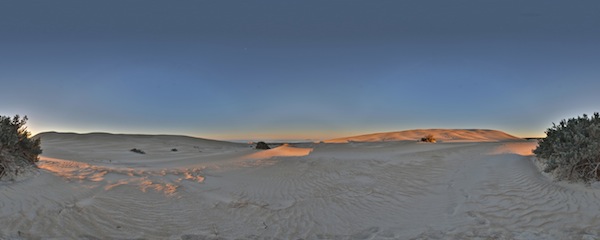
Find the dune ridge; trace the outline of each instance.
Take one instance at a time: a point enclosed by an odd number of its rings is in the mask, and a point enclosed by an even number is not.
[[[263,159],[275,157],[291,157],[306,156],[310,154],[313,149],[311,148],[307,148],[293,147],[288,144],[284,144],[275,148],[254,153],[248,155],[243,157],[245,159]]]
[[[365,142],[379,142],[392,141],[419,140],[429,134],[432,134],[439,141],[475,141],[480,142],[484,141],[488,142],[499,141],[509,141],[522,140],[522,139],[498,130],[482,129],[413,129],[415,130],[410,130],[391,132],[376,133],[347,137],[337,138],[323,141],[327,143]]]
[[[124,134],[100,132],[84,133],[56,132],[52,131],[50,132],[44,132],[36,134],[33,138],[45,138],[49,140],[60,140],[83,141],[96,141],[109,140],[115,142],[135,142],[135,140],[147,142],[152,140],[157,141],[175,141],[178,143],[189,143],[187,144],[197,143],[213,145],[223,144],[224,145],[241,145],[239,143],[210,139],[180,135],[158,134]]]

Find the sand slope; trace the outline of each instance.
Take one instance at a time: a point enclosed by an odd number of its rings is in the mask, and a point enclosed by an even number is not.
[[[333,144],[317,144],[302,147],[284,146],[266,151],[253,150],[246,145],[164,136],[142,140],[135,137],[114,145],[128,136],[106,136],[75,140],[58,135],[41,136],[45,153],[40,163],[41,171],[35,178],[11,184],[0,183],[0,239],[68,238],[72,239],[396,239],[600,239],[600,203],[600,190],[576,184],[556,183],[542,175],[535,166],[531,151],[537,144],[532,141],[419,143],[410,141]],[[134,142],[149,152],[144,156],[127,151]],[[167,151],[177,145],[181,150],[176,152]]]
[[[357,142],[375,142],[392,141],[415,140],[419,140],[429,134],[432,134],[439,141],[473,141],[480,142],[487,141],[485,142],[494,141],[513,141],[521,139],[498,130],[474,129],[418,129],[412,130],[394,132],[378,133],[347,137],[333,139],[324,141],[327,143],[344,143],[352,141]]]
[[[279,157],[306,156],[314,149],[310,148],[293,147],[288,144],[284,144],[272,149],[261,151],[256,152],[243,157],[243,159],[267,159],[275,157]]]

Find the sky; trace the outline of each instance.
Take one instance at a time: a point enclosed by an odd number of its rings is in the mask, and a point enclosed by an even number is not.
[[[549,0],[474,0],[288,1],[186,1],[124,0],[114,1],[29,1],[0,1],[0,116],[25,115],[29,116],[28,129],[34,134],[45,131],[174,134],[226,140],[325,139],[361,134],[424,128],[473,128],[496,129],[521,137],[541,137],[552,122],[600,111],[600,0],[563,1]]]

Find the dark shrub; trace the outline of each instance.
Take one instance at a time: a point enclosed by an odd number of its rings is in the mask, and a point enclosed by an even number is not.
[[[270,149],[270,147],[266,144],[267,143],[260,141],[262,142],[259,142],[257,143],[255,148],[258,149],[263,149],[261,150]]]
[[[428,135],[422,138],[421,139],[422,143],[423,142],[435,143],[436,141],[436,140],[432,134],[428,134]]]
[[[39,139],[34,139],[30,138],[30,132],[26,130],[25,125],[28,119],[26,116],[21,119],[19,115],[12,118],[4,116],[0,116],[0,179],[6,176],[15,177],[18,175],[20,169],[31,167],[35,167],[35,162],[39,161],[38,155],[42,153]]]
[[[557,125],[553,123],[553,126],[546,131],[547,136],[539,141],[538,147],[533,151],[541,162],[545,164],[544,172],[554,172],[557,179],[564,179],[573,181],[582,180],[588,182],[594,180],[600,180],[600,115],[596,112],[590,119],[585,113],[582,117],[572,118],[567,120],[563,120]]]
[[[135,148],[134,148],[130,150],[132,152],[141,154],[145,154],[146,153],[142,150]]]

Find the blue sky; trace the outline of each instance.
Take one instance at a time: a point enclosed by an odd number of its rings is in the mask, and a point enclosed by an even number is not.
[[[600,2],[594,0],[564,1],[302,1],[0,1],[0,115],[29,115],[29,129],[34,133],[48,131],[177,134],[223,139],[323,139],[357,134],[423,128],[485,128],[502,130],[518,136],[542,136],[545,129],[562,119],[600,110]]]

